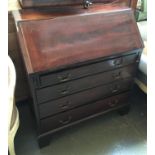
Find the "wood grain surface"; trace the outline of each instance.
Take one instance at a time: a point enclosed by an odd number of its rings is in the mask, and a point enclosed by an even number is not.
[[[53,19],[41,20],[35,20],[31,21],[19,22],[19,26],[20,44],[22,46],[23,50],[22,50],[28,74],[41,71],[49,69],[49,68],[54,69],[61,66],[73,64],[83,62],[87,60],[95,59],[111,55],[129,51],[140,48],[143,48],[143,44],[136,24],[132,10],[128,9],[118,11],[119,10],[109,10],[109,13],[101,12],[94,13],[94,12],[81,15],[76,14],[71,16],[58,17]]]

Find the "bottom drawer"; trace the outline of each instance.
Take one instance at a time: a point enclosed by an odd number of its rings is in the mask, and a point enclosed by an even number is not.
[[[128,95],[129,97],[129,92],[128,92],[121,94],[106,98],[107,99],[100,100],[94,103],[88,104],[84,106],[78,108],[65,112],[59,114],[52,117],[51,117],[44,119],[41,120],[41,133],[47,132],[47,131],[61,127],[79,120],[90,116],[99,113],[103,112],[111,108],[113,108],[123,104],[125,104],[127,103]]]

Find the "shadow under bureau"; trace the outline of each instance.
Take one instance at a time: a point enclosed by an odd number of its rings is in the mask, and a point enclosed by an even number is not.
[[[67,127],[102,114],[109,111],[127,107],[128,105],[128,100],[132,87],[137,68],[143,47],[143,44],[135,21],[133,11],[127,7],[96,5],[96,4],[86,10],[75,6],[67,9],[65,6],[65,11],[63,14],[63,8],[54,8],[47,12],[39,10],[29,10],[13,13],[16,23],[18,38],[21,49],[21,53],[28,77],[30,85],[36,119],[37,120],[38,138],[40,146],[43,146],[50,141],[50,136],[55,132]]]

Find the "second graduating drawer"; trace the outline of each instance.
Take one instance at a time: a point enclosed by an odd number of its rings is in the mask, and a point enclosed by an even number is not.
[[[37,100],[39,104],[42,103],[62,97],[70,95],[81,91],[89,89],[95,87],[105,84],[107,84],[118,80],[122,80],[128,78],[133,77],[134,73],[135,75],[135,69],[136,71],[135,65],[131,65],[129,66],[112,71],[105,72],[98,74],[97,74],[83,78],[76,80],[71,81],[66,83],[48,87],[36,90],[36,94]]]

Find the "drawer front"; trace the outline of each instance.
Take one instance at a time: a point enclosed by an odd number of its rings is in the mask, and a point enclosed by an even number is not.
[[[102,73],[87,77],[65,83],[58,85],[57,85],[36,90],[37,99],[38,103],[42,103],[51,100],[66,96],[78,92],[95,87],[112,82],[117,80],[121,80],[132,77],[134,75],[135,71],[135,65],[130,65],[130,66],[122,68],[112,71]]]
[[[133,81],[132,79],[125,79],[127,80],[112,83],[107,85],[104,85],[91,89],[75,94],[61,98],[57,100],[52,101],[42,104],[39,105],[40,118],[44,118],[51,115],[57,114],[57,113],[65,111],[79,106],[85,104],[101,99],[104,97],[118,93],[128,90],[132,87]]]
[[[100,113],[111,108],[117,107],[119,105],[128,103],[126,101],[128,98],[129,93],[122,93],[124,94],[114,96],[112,97],[107,98],[103,100],[100,100],[94,103],[89,104],[82,107],[77,108],[63,113],[58,114],[60,115],[55,115],[55,116],[44,119],[41,120],[41,133],[46,132],[50,130],[58,128],[66,125],[79,120],[90,116],[95,114]]]
[[[120,57],[112,59],[105,61],[100,62],[88,65],[85,65],[81,67],[79,67],[72,69],[67,70],[55,73],[41,74],[39,77],[39,87],[43,87],[47,86],[61,83],[69,81],[80,78],[86,76],[102,72],[124,66],[134,63],[137,59],[138,56],[137,53],[136,53],[122,57]]]

